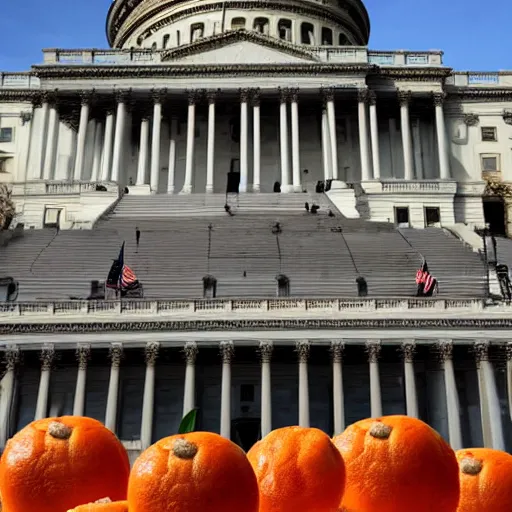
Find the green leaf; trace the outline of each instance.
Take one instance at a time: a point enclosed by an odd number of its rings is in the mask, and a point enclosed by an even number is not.
[[[178,434],[183,434],[192,432],[195,430],[197,414],[197,408],[194,408],[188,413],[182,419],[179,427]]]

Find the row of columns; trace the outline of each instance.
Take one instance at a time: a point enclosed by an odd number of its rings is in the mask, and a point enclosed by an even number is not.
[[[480,341],[474,344],[478,376],[483,437],[485,446],[505,450],[499,398],[494,373],[489,357],[489,343]],[[449,442],[455,450],[463,447],[459,402],[453,363],[453,343],[449,340],[441,340],[436,344],[443,366],[448,419]],[[149,447],[152,440],[155,385],[155,366],[160,348],[159,343],[151,342],[145,346],[145,360],[146,368],[142,411],[141,440],[143,448]],[[342,432],[346,426],[344,408],[343,369],[343,356],[345,344],[342,340],[331,341],[332,368],[334,435]],[[220,433],[228,439],[231,435],[231,368],[235,350],[233,341],[220,342],[222,366],[221,391]],[[273,345],[271,341],[262,341],[259,346],[261,365],[261,431],[263,436],[272,431],[271,364]],[[308,363],[311,344],[306,340],[298,340],[295,344],[298,360],[298,425],[306,427],[310,426]],[[416,347],[414,340],[406,340],[400,345],[404,366],[406,413],[413,418],[419,415],[414,366],[414,355]],[[111,368],[105,419],[106,426],[115,432],[116,428],[120,368],[123,349],[122,344],[113,344],[110,350]],[[382,400],[379,367],[379,359],[382,345],[378,339],[366,342],[369,366],[371,417],[382,416]],[[19,361],[19,348],[11,347],[6,352],[6,373],[2,383],[4,392],[0,443],[5,443],[9,429],[8,420],[10,413],[14,389],[15,368]],[[47,416],[51,367],[55,354],[54,345],[44,345],[41,351],[41,374],[36,406],[35,419],[41,419]],[[183,416],[195,407],[195,368],[198,346],[195,342],[187,342],[184,347],[186,365],[183,404]],[[81,345],[77,348],[78,370],[73,409],[73,415],[83,415],[85,411],[86,384],[87,366],[91,351],[90,345]],[[508,343],[508,378],[509,400],[512,400],[512,343]]]

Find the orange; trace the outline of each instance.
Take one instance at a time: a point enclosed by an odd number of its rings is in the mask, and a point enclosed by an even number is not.
[[[459,505],[457,512],[510,512],[512,508],[512,455],[501,451],[483,448],[461,449],[456,454],[460,470],[459,474],[461,489]]]
[[[259,496],[256,478],[243,450],[232,442],[216,434],[207,432],[195,432],[164,438],[145,450],[135,462],[130,476],[128,490],[129,512],[258,512]]]
[[[344,432],[333,439],[345,462],[346,470],[346,486],[341,506],[349,511],[362,512],[456,512],[459,496],[458,468],[454,452],[438,433],[422,421],[411,417],[397,415],[359,421],[347,428]]]
[[[34,421],[16,434],[7,444],[0,462],[0,486],[3,508],[9,512],[64,512],[81,504],[90,503],[107,496],[113,500],[125,500],[130,467],[126,451],[114,434],[99,422],[91,418],[79,417],[61,417]]]
[[[97,502],[79,506],[73,509],[67,512],[128,512],[128,501],[121,501],[113,502],[107,498],[108,499],[98,500]]]
[[[344,491],[345,471],[343,460],[328,436],[319,429],[294,426],[274,430],[263,439],[254,445],[248,453],[248,458],[254,468],[260,488],[260,512],[337,512]]]

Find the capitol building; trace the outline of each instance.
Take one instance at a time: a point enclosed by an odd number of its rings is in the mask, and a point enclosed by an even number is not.
[[[114,0],[106,18],[108,49],[44,49],[42,61],[21,74],[0,69],[0,186],[14,210],[0,232],[0,349],[3,353],[0,390],[0,451],[9,437],[35,418],[68,414],[94,416],[116,432],[133,457],[157,439],[176,432],[182,416],[197,407],[199,429],[219,432],[247,449],[270,430],[287,425],[315,426],[335,435],[358,419],[398,413],[422,418],[456,448],[482,446],[512,451],[512,305],[497,270],[512,260],[512,71],[456,71],[443,64],[443,51],[369,50],[370,20],[362,0],[182,0]],[[425,267],[437,283],[426,296],[417,296],[416,272]]]

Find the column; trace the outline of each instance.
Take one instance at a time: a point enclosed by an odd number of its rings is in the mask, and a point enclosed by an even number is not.
[[[240,92],[240,192],[247,192],[248,184],[248,111],[249,89],[241,89]]]
[[[186,364],[185,373],[184,394],[183,417],[195,408],[195,367],[198,350],[197,342],[186,342],[184,349]]]
[[[406,414],[411,417],[419,418],[418,404],[414,365],[414,354],[416,347],[414,340],[407,340],[402,343],[400,348],[402,353],[404,364],[405,389],[406,405]]]
[[[102,153],[103,135],[103,125],[99,118],[96,122],[96,126],[94,142],[94,148],[92,168],[91,177],[91,182],[99,182]]]
[[[413,141],[414,161],[414,165],[416,173],[416,179],[420,180],[424,179],[422,153],[421,130],[420,125],[421,127],[420,119],[417,117],[412,120],[412,137]]]
[[[310,427],[309,387],[308,378],[308,361],[310,349],[309,341],[305,340],[300,340],[296,342],[296,350],[298,354],[299,386],[299,394],[298,398],[299,406],[299,426],[304,427]]]
[[[501,410],[494,371],[491,361],[489,359],[489,342],[485,341],[479,341],[474,344],[479,382],[482,428],[484,435],[484,446],[498,450],[505,451],[505,446],[501,414]]]
[[[332,179],[337,180],[338,178],[338,163],[337,144],[336,123],[334,99],[334,91],[331,89],[326,89],[324,92],[326,103],[328,120],[329,134],[331,149],[331,161],[332,173],[331,175]]]
[[[6,347],[4,355],[5,361],[6,362],[5,373],[2,379],[2,398],[3,410],[1,411],[0,436],[0,449],[4,448],[8,438],[11,429],[12,405],[14,395],[15,375],[16,366],[19,363],[20,355],[19,349],[15,346],[11,345]]]
[[[211,90],[207,92],[208,106],[208,118],[207,161],[206,192],[209,193],[213,193],[214,189],[214,172],[215,150],[215,122],[216,104],[215,106],[217,91]]]
[[[20,113],[21,124],[21,128],[19,128],[18,133],[21,140],[27,140],[27,142],[22,149],[19,156],[19,163],[16,181],[23,183],[30,179],[28,172],[29,158],[33,142],[33,120],[34,115],[33,110]]]
[[[77,139],[77,143],[74,173],[74,181],[80,181],[83,177],[83,172],[85,152],[87,129],[89,121],[89,111],[90,107],[89,105],[91,98],[91,94],[87,92],[81,92],[81,107],[79,125]]]
[[[455,378],[453,362],[453,345],[451,340],[440,340],[438,346],[444,371],[444,375],[448,420],[449,439],[452,449],[458,450],[463,448],[459,401]]]
[[[400,105],[401,127],[402,145],[403,149],[404,171],[404,180],[414,180],[414,173],[411,138],[409,114],[409,104],[411,97],[411,91],[398,91],[398,97]]]
[[[166,89],[154,91],[152,92],[154,104],[153,109],[152,143],[151,144],[151,159],[150,186],[151,192],[155,194],[158,193],[160,169],[160,157],[161,135],[162,105],[163,100],[166,93]]]
[[[333,369],[333,405],[334,427],[334,435],[337,435],[341,433],[345,430],[344,395],[342,369],[343,355],[345,344],[340,341],[336,340],[331,342],[331,349]]]
[[[259,350],[261,359],[261,436],[264,437],[272,431],[272,408],[271,385],[271,360],[273,349],[273,343],[270,341],[262,341],[259,346]]]
[[[42,99],[40,121],[39,130],[36,134],[36,143],[39,145],[37,154],[36,164],[33,176],[34,179],[40,179],[42,175],[45,157],[46,147],[46,142],[45,138],[49,107],[49,101],[50,93],[46,91],[42,93]]]
[[[169,120],[170,137],[169,152],[168,182],[167,192],[170,194],[173,194],[175,190],[175,177],[176,155],[176,145],[177,129],[178,119],[172,115]]]
[[[50,344],[47,345],[43,346],[40,357],[41,363],[41,373],[36,406],[35,419],[36,420],[42,419],[47,417],[48,407],[48,402],[51,367],[55,353],[54,346]]]
[[[123,346],[119,343],[113,343],[110,348],[109,354],[111,362],[109,385],[105,419],[105,426],[116,434],[117,420],[118,392],[119,388],[119,380],[120,366],[123,353]]]
[[[261,170],[261,150],[260,105],[260,93],[259,89],[256,89],[253,94],[252,98],[253,112],[253,192],[260,192]]]
[[[50,106],[47,138],[46,147],[46,151],[44,163],[43,178],[45,180],[50,180],[55,175],[55,171],[54,167],[55,163],[55,151],[57,143],[58,129],[58,120],[57,107],[54,99]]]
[[[369,106],[370,128],[371,146],[372,154],[373,176],[374,180],[380,180],[381,175],[380,164],[380,152],[379,143],[378,122],[376,102],[376,95],[375,91],[369,91]]]
[[[118,91],[116,95],[117,105],[117,110],[115,127],[112,161],[111,182],[119,182],[122,162],[123,147],[123,143],[125,131],[126,117],[126,109],[127,93],[123,91]]]
[[[512,342],[508,342],[506,346],[507,368],[507,386],[508,398],[509,416],[512,421]]]
[[[231,365],[234,354],[234,344],[230,340],[225,342],[221,342],[220,347],[222,362],[221,402],[221,416],[220,435],[230,440],[231,435]]]
[[[149,119],[146,115],[141,119],[140,141],[139,154],[137,176],[136,185],[144,185],[146,181],[149,141]]]
[[[146,368],[143,400],[142,413],[141,436],[142,449],[146,450],[152,443],[153,419],[154,405],[155,369],[155,365],[160,346],[159,342],[150,342],[146,344],[145,351],[145,358]]]
[[[330,137],[329,130],[329,124],[328,120],[327,107],[325,101],[322,108],[322,124],[321,128],[322,146],[322,159],[324,176],[324,180],[332,179],[332,153]]]
[[[281,172],[281,192],[288,192],[289,186],[289,160],[288,137],[287,107],[288,91],[285,89],[280,89],[280,150]]]
[[[293,89],[290,91],[291,97],[291,126],[292,148],[292,168],[293,190],[295,192],[302,192],[301,182],[300,159],[300,139],[299,126],[300,120],[299,120],[298,97],[299,89]]]
[[[106,113],[105,130],[103,148],[103,155],[101,175],[101,181],[105,182],[110,180],[110,174],[112,162],[112,151],[114,128],[114,113],[113,109],[107,109]]]
[[[91,351],[90,345],[79,345],[76,351],[76,356],[78,360],[78,368],[76,386],[74,399],[73,412],[73,416],[84,416],[85,412],[86,384],[87,370],[87,366]]]
[[[192,193],[192,186],[194,166],[194,157],[195,135],[195,109],[196,95],[195,91],[189,91],[188,98],[188,109],[187,132],[186,160],[185,171],[185,179],[182,193]]]
[[[369,152],[368,128],[367,125],[367,110],[366,106],[368,99],[368,89],[358,89],[358,116],[359,138],[361,169],[361,181],[365,182],[371,180],[371,174]]]
[[[443,105],[445,97],[445,93],[434,93],[433,96],[435,111],[436,128],[439,160],[440,179],[450,179],[450,172],[448,152],[446,137],[446,131],[445,126]]]
[[[381,349],[380,341],[367,341],[366,346],[369,362],[370,384],[370,393],[371,415],[372,418],[377,418],[382,416],[382,404],[380,380],[379,363],[378,361]]]

